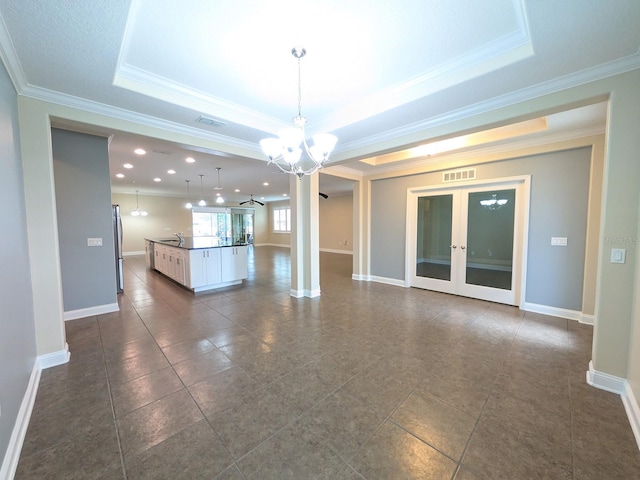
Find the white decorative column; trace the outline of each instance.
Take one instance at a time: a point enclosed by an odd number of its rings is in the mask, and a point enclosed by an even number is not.
[[[292,175],[290,181],[291,235],[291,288],[290,295],[297,298],[306,297],[314,298],[320,295],[319,266],[319,173],[305,176],[301,179],[296,176]]]

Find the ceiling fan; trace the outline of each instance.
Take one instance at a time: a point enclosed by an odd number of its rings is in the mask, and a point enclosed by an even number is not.
[[[250,197],[250,199],[246,201],[240,202],[239,205],[247,204],[248,203],[250,205],[258,204],[262,206],[264,206],[264,203],[254,199],[253,196],[253,194],[251,194]]]

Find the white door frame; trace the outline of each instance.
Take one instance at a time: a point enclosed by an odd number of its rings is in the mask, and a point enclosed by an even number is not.
[[[417,198],[425,193],[429,194],[459,189],[488,188],[495,188],[516,186],[516,209],[514,221],[514,258],[517,264],[514,270],[515,276],[515,305],[520,306],[524,304],[526,288],[527,253],[530,199],[530,191],[531,175],[518,176],[467,182],[453,182],[446,184],[433,185],[429,186],[411,187],[407,189],[405,261],[405,287],[411,287],[411,270],[415,268],[416,252],[417,224],[416,218],[417,212]]]

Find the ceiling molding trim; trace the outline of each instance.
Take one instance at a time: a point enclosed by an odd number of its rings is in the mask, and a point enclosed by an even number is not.
[[[530,57],[535,53],[528,32],[516,31],[501,37],[459,57],[451,60],[424,74],[415,77],[405,82],[391,86],[360,101],[349,105],[334,112],[315,123],[309,124],[309,129],[320,131],[333,131],[408,103],[473,79]]]
[[[632,71],[640,68],[640,51],[632,55],[540,84],[529,87],[481,102],[420,121],[352,142],[339,144],[334,154],[370,147],[375,144],[397,140],[398,146],[407,143],[403,138],[410,135],[471,117],[554,93],[564,90]]]
[[[239,155],[262,160],[263,156],[259,150],[259,146],[251,142],[245,141],[215,133],[206,131],[170,121],[93,101],[30,85],[27,85],[19,94],[23,96],[80,110],[164,130],[179,134],[182,134],[215,142],[227,147],[243,150]],[[226,148],[218,148],[223,152]],[[252,151],[253,155],[247,153]],[[235,153],[227,151],[226,153]]]
[[[4,18],[0,12],[0,56],[7,70],[15,89],[18,93],[22,91],[27,84],[25,74],[18,56],[15,50],[14,44],[9,34]]]
[[[114,86],[122,88],[175,105],[187,108],[218,119],[243,125],[265,132],[274,133],[280,129],[289,126],[282,121],[230,102],[225,101],[184,85],[156,75],[132,65],[124,64],[118,66],[113,81]]]
[[[365,175],[363,171],[342,165],[332,165],[328,164],[321,172],[323,173],[353,180],[358,180],[365,177]]]
[[[436,165],[440,163],[458,161],[475,157],[486,157],[499,154],[518,151],[548,145],[557,144],[574,140],[602,135],[606,132],[604,127],[591,127],[552,134],[544,135],[513,142],[481,148],[476,148],[464,151],[430,157],[423,157],[394,166],[391,163],[384,167],[376,167],[375,172],[367,175],[381,175],[395,173],[404,171],[408,169],[429,165]]]

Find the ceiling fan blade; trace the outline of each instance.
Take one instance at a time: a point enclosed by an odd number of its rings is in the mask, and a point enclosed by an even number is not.
[[[242,205],[249,202],[247,201],[242,201],[244,202],[240,202],[239,205]]]
[[[325,199],[329,198],[328,197],[328,195],[321,192],[319,192],[319,195]]]
[[[264,203],[256,200],[254,200],[254,202],[262,206],[264,206]]]

